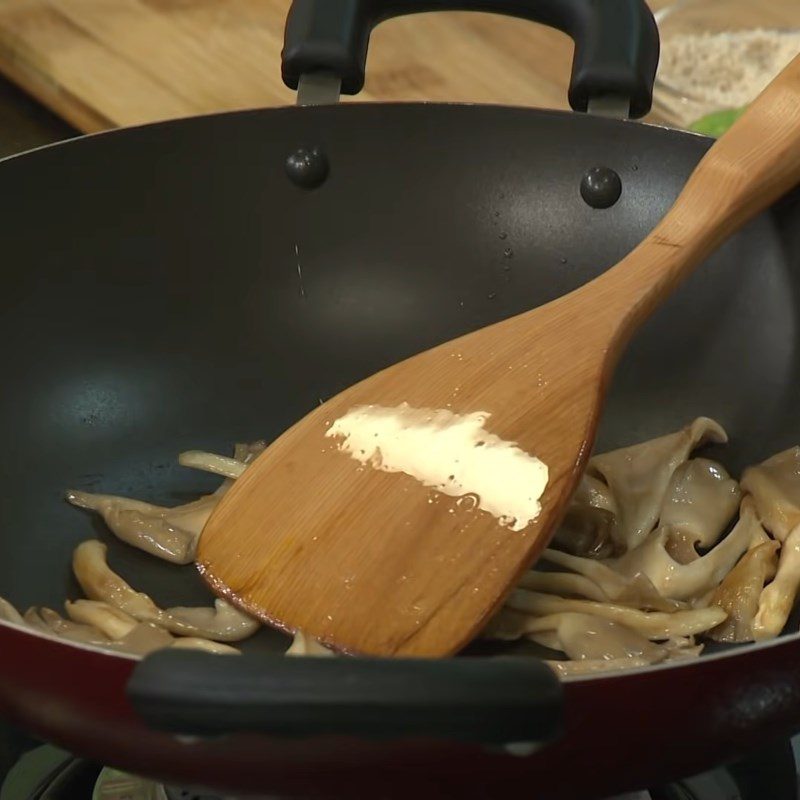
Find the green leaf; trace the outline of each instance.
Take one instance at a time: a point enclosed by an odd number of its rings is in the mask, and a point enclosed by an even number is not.
[[[716,138],[724,134],[745,111],[746,107],[734,109],[727,109],[722,111],[714,112],[703,117],[690,126],[689,130]]]

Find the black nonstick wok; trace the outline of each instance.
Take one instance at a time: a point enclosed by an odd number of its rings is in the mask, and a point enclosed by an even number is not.
[[[176,121],[87,137],[0,161],[0,237],[4,266],[0,310],[2,501],[0,505],[0,593],[18,606],[60,604],[77,593],[68,567],[75,544],[97,535],[111,546],[111,563],[137,587],[169,605],[207,603],[209,594],[195,570],[162,563],[113,540],[105,529],[61,500],[67,487],[130,495],[170,504],[209,490],[215,483],[174,465],[177,452],[198,447],[225,452],[236,441],[274,437],[323,399],[383,366],[448,339],[553,299],[605,270],[634,246],[661,217],[711,142],[703,137],[591,114],[465,105],[375,104],[262,110]],[[557,684],[538,662],[476,657],[429,663],[283,660],[284,637],[265,629],[238,659],[168,651],[141,662],[55,641],[0,623],[0,709],[8,719],[75,752],[135,772],[232,792],[376,797],[409,794],[501,796],[522,785],[537,798],[593,797],[689,774],[800,728],[800,639],[794,631],[774,642],[713,653],[694,662]],[[600,449],[660,435],[703,413],[721,420],[733,437],[723,456],[733,471],[800,441],[800,368],[796,351],[800,277],[800,196],[792,196],[758,219],[697,271],[641,332],[619,369],[600,429]],[[369,28],[396,12],[452,8],[495,10],[557,25],[577,39],[570,98],[575,109],[648,111],[658,47],[653,18],[640,0],[499,0],[410,3],[345,0],[297,1],[290,16],[284,62],[287,83],[302,81],[306,101],[360,89]],[[522,738],[536,748],[503,747]]]

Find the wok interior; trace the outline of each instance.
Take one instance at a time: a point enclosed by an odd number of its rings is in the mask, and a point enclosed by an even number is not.
[[[94,534],[109,544],[111,564],[136,587],[168,605],[203,603],[209,595],[193,568],[162,563],[113,539],[97,521],[70,508],[61,497],[68,486],[174,504],[211,490],[218,482],[175,465],[176,454],[192,447],[227,453],[234,442],[274,437],[324,398],[402,357],[560,296],[604,270],[634,246],[664,213],[709,142],[696,136],[588,117],[500,108],[364,106],[241,113],[122,131],[47,149],[0,164],[0,232],[8,257],[0,308],[0,345],[6,376],[0,407],[4,501],[0,506],[0,593],[22,609],[35,603],[60,608],[65,597],[79,596],[68,569],[73,546]],[[722,248],[648,323],[620,364],[599,432],[598,449],[608,449],[673,431],[700,414],[720,420],[732,438],[719,456],[735,476],[745,466],[800,441],[800,371],[795,350],[800,241],[791,229],[800,201],[791,197]],[[284,177],[283,159],[311,136],[324,145],[333,169],[326,185],[313,193],[297,189]],[[623,196],[611,210],[593,210],[577,191],[584,170],[599,165],[615,168],[623,180]],[[284,636],[264,630],[246,647],[285,650]]]

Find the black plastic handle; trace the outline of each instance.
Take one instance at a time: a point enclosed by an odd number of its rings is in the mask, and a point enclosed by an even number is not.
[[[222,656],[185,650],[165,650],[154,653],[138,664],[128,686],[128,695],[135,709],[151,727],[180,734],[205,736],[241,732],[254,732],[282,736],[340,735],[376,739],[411,737],[436,738],[486,744],[530,743],[543,744],[556,738],[561,729],[562,693],[558,679],[544,663],[528,658],[463,658],[444,660],[333,658],[266,658],[252,655]]]
[[[439,10],[483,11],[515,16],[561,29],[575,41],[575,50],[569,96],[571,107],[586,112],[590,99],[610,95],[629,99],[631,116],[640,117],[649,112],[659,54],[659,36],[655,20],[644,0],[294,0],[287,19],[282,66],[284,83],[295,90],[302,74],[317,71],[332,72],[341,79],[343,93],[356,94],[363,88],[369,37],[375,25],[389,18],[406,14]]]

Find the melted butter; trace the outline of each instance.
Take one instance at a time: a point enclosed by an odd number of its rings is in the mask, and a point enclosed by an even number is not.
[[[427,486],[452,497],[473,496],[479,508],[495,516],[502,524],[518,532],[536,519],[541,509],[540,500],[548,481],[548,468],[541,460],[525,452],[513,442],[506,441],[487,431],[485,425],[490,415],[484,411],[460,415],[447,410],[415,409],[404,403],[397,407],[356,406],[331,424],[325,436],[340,439],[339,448],[361,463],[386,472],[403,472]]]

